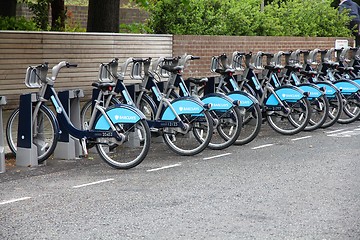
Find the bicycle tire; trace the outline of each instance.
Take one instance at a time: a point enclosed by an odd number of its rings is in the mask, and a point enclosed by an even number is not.
[[[241,131],[242,121],[242,116],[239,107],[233,107],[225,111],[212,110],[210,113],[213,119],[216,119],[217,122],[216,129],[213,133],[211,140],[208,145],[208,148],[214,150],[221,150],[229,147],[234,144],[240,135]]]
[[[249,107],[245,107],[245,113],[243,117],[241,133],[239,137],[235,142],[234,144],[237,145],[244,145],[251,142],[252,141],[257,137],[261,129],[262,121],[262,115],[261,110],[259,104],[256,103]]]
[[[332,126],[337,122],[341,115],[343,111],[343,99],[340,93],[339,92],[335,92],[334,96],[327,97],[329,102],[329,106],[328,117],[321,127],[322,128],[326,128]]]
[[[121,169],[126,170],[137,166],[144,160],[148,153],[150,148],[150,143],[151,139],[150,136],[150,130],[148,125],[145,119],[141,119],[141,120],[134,124],[121,124],[121,133],[125,135],[126,139],[124,143],[120,144],[113,138],[101,138],[97,139],[96,148],[100,156],[105,163],[116,169]]]
[[[359,96],[355,96],[354,98],[346,98],[346,96],[345,95],[345,99],[342,113],[341,113],[340,117],[337,122],[343,124],[351,123],[359,119],[360,117],[360,101],[358,100],[357,100]],[[359,94],[357,93],[356,93],[357,95]]]
[[[56,119],[53,113],[49,108],[42,104],[39,109],[38,115],[36,128],[33,131],[33,137],[32,141],[38,148],[38,155],[37,159],[39,164],[43,163],[43,162],[49,158],[54,151],[56,147],[59,136],[59,130]],[[6,125],[6,137],[8,145],[11,151],[16,155],[17,149],[18,126],[19,120],[19,108],[16,108],[10,115]]]
[[[282,110],[278,111],[267,111],[266,117],[267,121],[272,129],[281,134],[286,135],[291,135],[296,134],[302,131],[307,125],[310,119],[310,102],[306,97],[301,99],[294,102],[292,101],[282,101],[290,109],[289,113],[284,113]]]
[[[197,154],[203,151],[207,147],[211,140],[213,131],[213,119],[208,111],[204,111],[203,113],[195,116],[190,114],[180,114],[179,116],[183,122],[189,125],[190,129],[187,133],[183,133],[179,128],[173,127],[164,127],[163,137],[164,141],[171,150],[176,153],[183,156],[192,156]]]
[[[324,124],[328,117],[329,109],[329,102],[326,96],[325,95],[321,95],[321,96],[317,98],[309,99],[311,110],[310,119],[308,124],[304,129],[304,131],[311,131],[315,130],[319,128]]]

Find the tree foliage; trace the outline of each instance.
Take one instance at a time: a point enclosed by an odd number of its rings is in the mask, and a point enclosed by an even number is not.
[[[350,32],[346,25],[350,18],[345,14],[339,14],[337,9],[331,6],[332,0],[279,0],[267,1],[268,4],[264,7],[264,11],[260,11],[261,0],[150,0],[133,0],[138,3],[150,13],[150,18],[147,24],[153,33],[212,35],[244,35],[251,36],[255,35],[268,36],[316,36],[320,37],[337,36],[349,36]]]

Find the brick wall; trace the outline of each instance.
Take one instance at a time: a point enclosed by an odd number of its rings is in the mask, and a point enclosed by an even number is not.
[[[173,55],[176,56],[186,53],[201,57],[200,60],[193,61],[184,74],[186,75],[199,76],[211,76],[210,65],[212,56],[219,55],[225,52],[229,57],[234,51],[251,52],[257,52],[259,51],[275,53],[279,51],[287,51],[300,49],[311,50],[316,48],[323,49],[329,49],[335,47],[335,39],[343,39],[345,38],[325,37],[282,37],[260,36],[198,36],[176,35],[173,38]],[[349,40],[349,45],[352,46],[354,40]]]

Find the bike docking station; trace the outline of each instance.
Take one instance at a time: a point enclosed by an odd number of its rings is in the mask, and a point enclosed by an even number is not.
[[[33,117],[32,110],[32,103],[37,101],[37,94],[35,93],[26,94],[20,95],[19,113],[18,134],[17,141],[16,164],[17,166],[28,167],[33,167],[38,166],[38,151],[41,151],[41,147],[39,144],[41,143],[41,139],[35,144],[33,140],[33,130],[32,121]]]
[[[79,140],[72,138],[66,129],[62,125],[60,120],[59,125],[61,132],[58,140],[57,145],[54,151],[54,157],[60,159],[68,160],[72,160],[79,159],[82,154],[82,148]],[[81,129],[80,110],[80,98],[84,97],[83,89],[74,89],[61,91],[58,94],[60,101],[64,108],[72,123],[76,128]]]
[[[4,134],[3,125],[2,108],[3,105],[6,105],[6,97],[4,96],[0,96],[0,137],[0,173],[4,173],[6,171],[5,160],[5,152],[4,137],[3,139]]]

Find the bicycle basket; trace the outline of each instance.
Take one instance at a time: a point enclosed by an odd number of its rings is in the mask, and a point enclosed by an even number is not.
[[[142,73],[142,64],[143,66],[142,62],[133,62],[132,67],[131,65],[131,70],[130,75],[131,79],[140,80],[144,79],[143,78]]]
[[[216,72],[216,69],[220,69],[222,68],[218,58],[216,57],[212,57],[210,71],[214,73]]]
[[[108,64],[100,64],[99,69],[99,74],[98,78],[100,82],[112,82],[116,80],[117,76],[117,71],[118,63],[116,62],[112,62]]]
[[[27,69],[25,79],[25,85],[29,88],[40,88],[42,82],[46,82],[46,78],[48,70],[47,63],[46,65],[42,65],[34,67],[33,66],[29,66]]]

